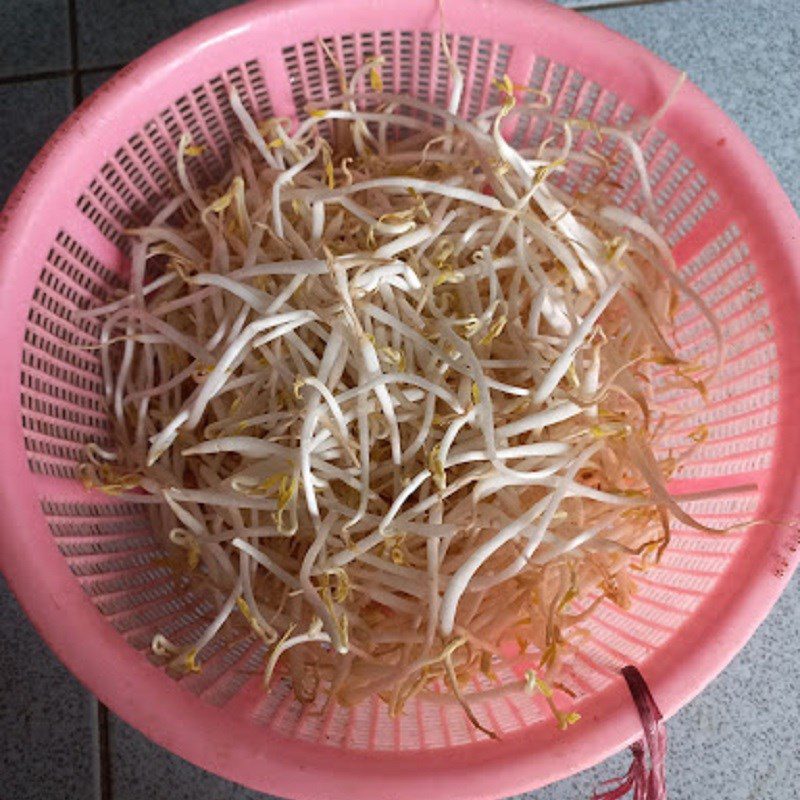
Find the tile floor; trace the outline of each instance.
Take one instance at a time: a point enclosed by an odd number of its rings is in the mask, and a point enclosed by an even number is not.
[[[7,800],[253,800],[261,796],[201,771],[156,746],[101,707],[46,649],[0,578],[0,798]],[[681,68],[738,122],[774,169],[796,207],[800,207],[800,91],[800,1],[789,0],[560,0],[643,44]],[[672,800],[794,800],[800,796],[800,725],[800,595],[796,578],[750,643],[706,691],[669,722],[668,784]],[[77,100],[91,92],[120,66],[163,38],[205,15],[234,4],[225,0],[0,0],[0,201],[6,197],[30,159]],[[623,772],[628,758],[623,753],[591,770],[527,796],[541,800],[588,799],[601,780]]]

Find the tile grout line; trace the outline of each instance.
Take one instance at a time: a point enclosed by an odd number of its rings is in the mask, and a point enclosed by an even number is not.
[[[640,6],[644,6],[677,2],[677,0],[577,0],[574,2],[568,3],[564,7],[570,10],[581,12],[592,12],[597,11],[630,8]]]
[[[95,696],[90,694],[88,699],[89,711],[89,719],[91,739],[91,763],[92,785],[93,792],[92,797],[96,800],[102,800],[101,791],[101,763],[99,742],[100,738],[99,729],[99,721],[98,710],[99,702]]]
[[[73,105],[77,107],[82,100],[82,89],[80,76],[78,72],[78,30],[76,0],[68,0],[68,24],[70,51],[71,83]]]
[[[93,757],[94,791],[95,800],[113,800],[109,737],[108,708],[92,695],[91,701],[92,705]]]
[[[109,729],[109,713],[107,707],[98,701],[98,731],[99,735],[98,739],[99,751],[99,779],[100,785],[99,800],[112,800],[112,780],[110,750]]]
[[[112,795],[108,719],[108,709],[93,695],[91,699],[92,719],[92,756],[94,779],[94,790],[95,800],[113,800]],[[71,77],[71,89],[73,110],[82,102],[82,73],[79,69],[78,54],[78,30],[76,0],[68,0],[68,27],[70,51],[70,68],[63,77]],[[36,80],[32,75],[28,80]]]
[[[25,83],[69,77],[73,74],[71,70],[55,70],[51,71],[46,71],[35,73],[28,73],[6,76],[0,76],[0,86],[21,83]]]
[[[81,68],[44,71],[31,73],[22,73],[14,75],[4,76],[0,76],[0,85],[7,85],[17,83],[24,83],[48,80],[62,78],[71,78],[75,76],[81,77],[108,71],[117,71],[126,66],[128,62],[119,62],[117,63],[100,65],[98,66]]]

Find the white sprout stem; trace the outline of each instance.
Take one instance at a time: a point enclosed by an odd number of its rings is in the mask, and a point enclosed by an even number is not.
[[[236,537],[230,543],[238,549],[248,554],[253,560],[257,562],[273,575],[293,590],[300,590],[301,586],[297,578],[290,574],[279,565],[274,562],[266,553],[240,538]]]
[[[325,643],[330,644],[331,640],[329,635],[325,632],[319,631],[319,632],[300,634],[286,639],[278,643],[272,651],[265,667],[264,680],[265,687],[269,685],[276,666],[281,656],[286,652],[299,645],[313,643]]]
[[[572,364],[576,353],[602,314],[620,289],[624,278],[624,274],[619,274],[600,297],[589,313],[585,316],[572,335],[563,352],[553,364],[533,395],[534,403],[543,403],[553,392]]]
[[[242,591],[243,575],[239,572],[235,585],[217,614],[214,619],[195,643],[193,648],[197,654],[209,643],[220,630],[231,614]]]
[[[379,526],[378,533],[383,536],[404,504],[415,491],[427,480],[432,476],[430,470],[423,470],[414,477],[403,489],[395,499]]]
[[[281,191],[284,185],[288,183],[318,157],[322,145],[318,142],[314,149],[298,163],[283,172],[276,178],[272,188],[272,203],[273,225],[276,235],[280,238],[284,238],[284,222],[281,210]]]
[[[526,565],[542,541],[547,531],[547,527],[551,523],[575,476],[588,460],[604,446],[604,442],[598,442],[586,449],[570,466],[549,498],[547,506],[532,528],[524,534],[527,541],[522,551],[508,567],[497,574],[488,576],[483,580],[479,579],[474,582],[471,588],[475,591],[481,591],[504,582],[519,573]]]
[[[311,468],[311,449],[310,444],[312,435],[317,423],[317,409],[323,396],[318,387],[323,387],[334,365],[343,342],[343,335],[337,326],[332,332],[331,337],[326,346],[320,366],[320,379],[315,392],[306,410],[306,414],[300,433],[300,454],[299,459],[300,473],[307,505],[315,526],[319,517],[319,508],[314,487]],[[344,429],[344,438],[347,438],[346,423]]]
[[[532,431],[541,430],[568,420],[582,413],[581,407],[569,401],[563,401],[548,408],[526,416],[518,420],[499,426],[495,431],[495,435],[502,438],[509,438]]]
[[[609,528],[608,522],[601,522],[603,523],[586,528],[582,532],[559,545],[548,547],[545,553],[534,552],[531,557],[532,563],[544,564],[553,559],[573,551],[585,545],[597,537],[601,533]]]
[[[647,222],[625,210],[606,206],[601,211],[601,217],[634,231],[645,237],[657,250],[664,264],[655,263],[662,275],[681,291],[691,298],[710,325],[718,344],[713,373],[715,373],[721,368],[724,354],[722,329],[719,322],[699,293],[680,278],[676,263],[667,243],[659,233]]]
[[[252,458],[266,458],[270,456],[280,456],[286,459],[291,459],[293,450],[272,442],[248,436],[218,437],[183,450],[182,454],[186,456],[234,452]]]
[[[486,560],[504,545],[516,537],[529,525],[547,509],[552,495],[549,494],[535,504],[516,520],[501,530],[492,538],[474,550],[449,580],[442,598],[440,617],[440,631],[444,637],[452,634],[459,602],[470,581]]]
[[[393,404],[387,389],[383,383],[375,383],[373,390],[384,414],[390,429],[392,459],[394,464],[399,466],[402,460],[402,451],[399,430]],[[381,373],[380,362],[372,342],[362,337],[359,347],[368,377],[372,377]]]
[[[253,143],[268,165],[274,169],[279,169],[279,166],[274,156],[265,142],[254,121],[245,108],[236,89],[232,87],[229,93],[229,101],[232,109],[239,120],[249,140]]]
[[[206,205],[199,193],[192,185],[187,173],[185,161],[186,149],[190,142],[190,136],[187,131],[181,135],[178,146],[176,165],[179,181],[183,189],[185,194],[192,202],[198,210],[202,211]]]
[[[388,386],[392,384],[405,384],[418,387],[424,391],[444,401],[457,413],[463,413],[464,409],[458,399],[453,393],[428,379],[412,373],[385,373],[368,378],[366,382],[359,386],[335,396],[336,403],[343,404],[361,395],[371,393],[380,386]]]
[[[221,388],[227,380],[228,376],[227,372],[240,355],[242,351],[257,334],[285,323],[296,323],[300,325],[317,318],[315,313],[307,311],[296,311],[277,315],[268,318],[256,320],[250,323],[229,346],[220,358],[201,386],[197,396],[191,406],[187,420],[187,426],[190,430],[196,426],[208,402]]]
[[[320,190],[310,193],[309,201],[335,202],[339,197],[344,197],[371,189],[390,188],[405,191],[412,189],[420,193],[428,193],[440,195],[464,202],[493,211],[499,211],[503,209],[502,204],[496,199],[472,190],[462,188],[456,185],[440,183],[413,178],[382,178],[364,181],[334,190]]]
[[[314,541],[309,547],[303,560],[299,572],[299,583],[306,599],[315,610],[335,647],[339,653],[344,654],[348,652],[347,644],[342,637],[332,613],[321,600],[317,592],[317,588],[311,580],[311,571],[325,544],[334,521],[334,517],[331,513],[317,529]]]

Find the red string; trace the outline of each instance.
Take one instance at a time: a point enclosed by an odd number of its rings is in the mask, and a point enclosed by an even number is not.
[[[602,794],[594,794],[592,800],[619,800],[632,791],[632,800],[666,800],[667,796],[665,771],[666,749],[666,732],[661,713],[641,673],[634,666],[626,666],[622,671],[642,722],[643,738],[631,745],[632,763],[626,775],[610,782],[618,784]]]

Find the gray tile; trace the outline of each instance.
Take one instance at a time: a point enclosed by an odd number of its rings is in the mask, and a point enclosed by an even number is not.
[[[67,0],[1,0],[0,5],[0,77],[67,69],[71,61],[69,44]]]
[[[14,84],[0,85],[0,188],[0,204],[4,203],[7,196],[32,158],[71,109],[71,91],[69,79],[59,78]]]
[[[111,755],[111,783],[113,800],[146,800],[166,798],[170,800],[198,800],[202,798],[224,798],[228,800],[271,800],[271,798],[220,778],[194,766],[154,744],[140,733],[111,714],[109,721],[109,740]]]
[[[800,795],[800,775],[796,761],[800,748],[800,731],[797,724],[800,717],[800,641],[797,634],[800,627],[800,583],[797,576],[753,638],[716,681],[670,723],[670,797],[676,800],[722,796],[729,800],[796,800]]]
[[[118,71],[113,69],[111,70],[100,70],[80,74],[80,84],[82,97],[86,98],[107,81]]]
[[[90,67],[127,62],[142,53],[155,44],[205,16],[237,4],[236,0],[183,0],[177,3],[168,3],[161,0],[77,0],[78,41],[79,66]]]
[[[800,104],[798,100],[797,77],[800,70],[800,2],[773,0],[677,0],[669,3],[631,8],[607,9],[593,13],[592,17],[638,41],[684,71],[739,124],[773,168],[796,208],[800,208],[800,150],[797,146],[797,136],[800,129]]]
[[[94,800],[93,701],[88,693],[53,656],[31,626],[0,576],[0,744],[0,793],[9,800]]]
[[[531,793],[524,794],[508,800],[590,800],[596,792],[601,790],[603,782],[613,780],[625,774],[630,762],[627,752],[622,752],[608,759],[595,767]]]

